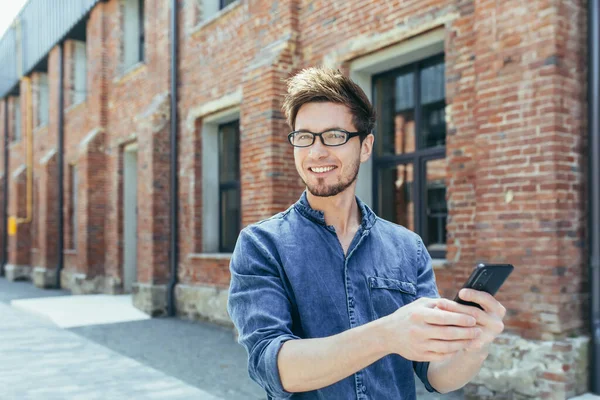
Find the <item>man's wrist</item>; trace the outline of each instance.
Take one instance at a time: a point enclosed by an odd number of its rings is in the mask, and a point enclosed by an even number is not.
[[[382,355],[382,357],[391,354],[390,344],[391,344],[393,339],[390,330],[388,326],[388,317],[384,317],[373,321],[369,324],[376,347],[378,353]]]

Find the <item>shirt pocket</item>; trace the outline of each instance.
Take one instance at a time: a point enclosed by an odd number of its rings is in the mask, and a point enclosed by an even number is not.
[[[399,308],[410,303],[416,299],[417,292],[414,284],[410,282],[395,279],[369,276],[367,277],[373,316],[373,319],[382,318],[394,312]]]

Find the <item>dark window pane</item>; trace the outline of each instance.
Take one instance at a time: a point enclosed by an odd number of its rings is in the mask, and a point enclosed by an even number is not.
[[[426,167],[427,173],[426,196],[426,206],[427,234],[424,240],[429,251],[446,251],[446,230],[447,218],[446,187],[445,183],[446,171],[446,159],[439,159],[427,162]]]
[[[445,99],[445,65],[443,62],[435,65],[426,67],[421,70],[421,104],[425,105],[443,100]]]
[[[233,252],[240,230],[241,208],[240,189],[238,188],[233,189],[221,190],[221,204],[220,208],[221,216],[221,239],[220,252]]]
[[[234,181],[239,181],[240,177],[240,167],[239,163],[240,149],[240,144],[239,121],[235,121],[231,123],[220,125],[219,130],[219,179],[220,183],[224,183]]]
[[[222,9],[233,3],[238,0],[220,0],[221,4],[221,6],[220,8]]]
[[[445,111],[445,102],[441,102],[435,103],[422,107],[422,122],[421,131],[424,138],[424,146],[427,148],[445,145],[446,134]]]
[[[378,212],[381,217],[392,222],[399,224],[411,230],[414,230],[414,206],[412,190],[413,184],[413,164],[402,164],[391,167],[383,168],[379,169],[378,206]]]
[[[397,113],[409,109],[413,109],[415,104],[414,97],[414,73],[409,73],[403,75],[397,76],[395,80],[395,110]]]
[[[413,73],[399,76],[386,76],[378,78],[374,81],[377,112],[378,117],[376,134],[379,139],[375,141],[378,155],[392,155],[409,153],[415,151],[414,93],[414,86]]]

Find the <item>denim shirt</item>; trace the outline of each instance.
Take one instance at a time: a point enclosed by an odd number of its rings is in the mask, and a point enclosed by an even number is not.
[[[266,391],[269,399],[345,399],[369,400],[392,399],[416,399],[413,369],[429,391],[435,391],[427,379],[429,363],[409,361],[396,354],[387,355],[369,366],[332,385],[313,391],[294,393],[287,392],[282,386],[277,363],[278,352],[286,340],[328,337],[362,325],[392,313],[401,307],[421,297],[439,297],[429,254],[419,236],[405,228],[380,218],[357,197],[357,203],[362,215],[362,222],[345,256],[333,226],[326,225],[323,212],[311,208],[304,192],[299,201],[282,213],[242,229],[230,262],[231,280],[227,309],[239,333],[239,341],[248,351],[248,369],[250,377]],[[398,340],[402,340],[402,332],[398,332]]]

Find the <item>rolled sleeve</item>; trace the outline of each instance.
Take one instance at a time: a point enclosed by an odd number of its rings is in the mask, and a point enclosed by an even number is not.
[[[440,298],[436,283],[435,276],[432,266],[432,261],[430,255],[424,245],[422,239],[418,236],[418,250],[417,255],[418,259],[417,294],[417,298],[425,297],[432,298]],[[429,362],[413,362],[413,368],[416,374],[423,383],[426,389],[430,392],[434,392],[438,393],[436,389],[432,387],[428,379]]]
[[[283,389],[278,366],[278,354],[285,340],[301,339],[292,333],[291,303],[283,286],[279,266],[272,252],[249,228],[245,228],[240,234],[230,262],[231,280],[227,308],[230,316],[239,333],[239,343],[244,346],[248,354],[248,371],[251,378],[265,390],[270,397],[277,399],[288,399],[293,394]]]

